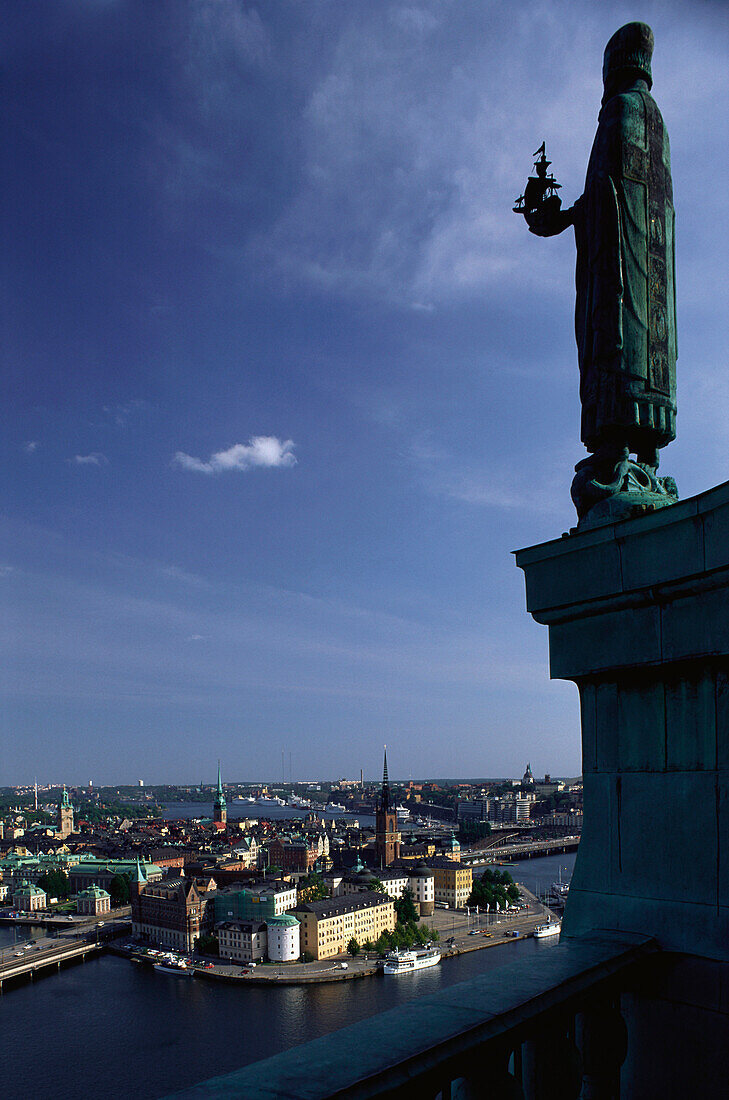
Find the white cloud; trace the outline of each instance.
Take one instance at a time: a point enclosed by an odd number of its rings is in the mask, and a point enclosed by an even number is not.
[[[10,565],[6,564],[0,564],[0,577],[7,576],[14,572],[14,567]]]
[[[40,445],[38,441],[31,440],[26,442],[23,447],[24,451],[28,454],[34,453]]]
[[[108,459],[103,453],[94,452],[86,455],[76,454],[73,459],[69,460],[72,464],[81,465],[91,465],[99,467],[108,464]]]
[[[230,470],[245,471],[258,467],[293,467],[297,461],[293,453],[294,444],[292,440],[283,440],[270,436],[256,436],[251,438],[247,444],[235,444],[229,448],[212,454],[207,461],[181,452],[175,454],[173,462],[185,469],[206,474],[212,474]]]

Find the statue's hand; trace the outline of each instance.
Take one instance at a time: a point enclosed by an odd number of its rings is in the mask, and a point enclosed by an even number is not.
[[[574,207],[564,210],[554,210],[523,213],[531,233],[542,237],[557,235],[574,223]]]

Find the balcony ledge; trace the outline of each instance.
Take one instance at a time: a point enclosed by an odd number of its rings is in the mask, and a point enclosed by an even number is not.
[[[336,1097],[358,1098],[385,1097],[455,1060],[468,1059],[490,1041],[535,1027],[542,1015],[576,1000],[635,965],[658,949],[649,937],[601,930],[545,949],[544,954],[525,958],[480,977],[451,987],[436,995],[423,997],[224,1076],[214,1078],[173,1094],[176,1100],[213,1100],[322,1100]]]

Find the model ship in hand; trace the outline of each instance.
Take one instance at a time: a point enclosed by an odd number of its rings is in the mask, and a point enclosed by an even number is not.
[[[517,200],[513,208],[514,212],[523,214],[531,231],[538,235],[553,235],[559,222],[561,229],[572,223],[565,212],[561,211],[561,200],[557,192],[561,187],[553,175],[548,173],[551,162],[546,158],[545,141],[533,155],[536,159],[534,165],[535,175],[529,177],[524,192]]]

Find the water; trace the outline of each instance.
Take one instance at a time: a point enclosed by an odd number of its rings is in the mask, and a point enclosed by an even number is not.
[[[534,894],[540,895],[548,891],[551,885],[559,880],[560,873],[563,882],[568,883],[572,876],[577,853],[569,852],[535,859],[519,861],[505,865],[502,869],[508,870],[514,880],[522,884]]]
[[[326,820],[343,820],[351,822],[357,821],[364,826],[374,826],[375,820],[373,815],[363,814],[355,814],[339,811],[327,811],[310,808],[299,808],[275,804],[265,805],[231,800],[227,804],[227,815],[230,820],[238,820],[248,818],[257,820],[266,819],[270,820],[303,819],[308,815],[313,813],[319,818]],[[193,818],[213,818],[213,803],[193,802],[170,803],[162,806],[165,820],[189,820]]]
[[[43,1092],[60,1100],[113,1092],[141,1100],[163,1096],[198,1081],[225,1073],[423,995],[432,993],[527,956],[542,954],[556,944],[528,939],[446,960],[438,967],[398,978],[375,977],[359,981],[310,986],[244,987],[167,976],[115,956],[103,956],[8,990],[0,999],[0,1030],[6,1051],[13,1051],[13,1069],[3,1075],[3,1100],[26,1100],[29,1080],[43,1081]]]

